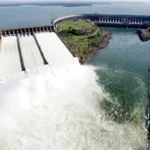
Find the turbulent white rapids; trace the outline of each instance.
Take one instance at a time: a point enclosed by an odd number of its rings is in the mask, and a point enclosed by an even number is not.
[[[45,34],[43,40],[40,34],[36,35],[39,42],[43,48],[46,56],[48,55],[48,61],[55,64],[29,70],[21,77],[8,81],[0,78],[0,150],[136,150],[144,147],[143,144],[144,143],[143,132],[139,128],[129,124],[120,125],[110,120],[108,120],[101,108],[100,103],[104,98],[110,99],[110,96],[104,91],[102,86],[97,84],[97,77],[95,70],[92,66],[80,66],[78,62],[74,59],[70,58],[69,54],[62,53],[59,57],[61,63],[62,59],[66,63],[70,61],[70,64],[66,65],[58,65],[58,60],[57,61],[49,55],[55,56],[58,52],[58,49],[49,48],[50,44],[47,44],[47,48],[43,43],[50,35]],[[54,51],[47,51],[52,49]]]
[[[67,66],[54,67],[45,67],[26,74],[24,77],[14,81],[13,80],[0,88],[0,150],[73,150],[133,150],[137,150],[143,143],[138,135],[139,133],[142,138],[142,132],[140,133],[139,129],[127,124],[128,125],[119,125],[110,120],[106,120],[104,112],[100,109],[100,101],[104,98],[110,97],[103,90],[103,88],[96,83],[97,77],[93,68],[89,66],[71,65]]]

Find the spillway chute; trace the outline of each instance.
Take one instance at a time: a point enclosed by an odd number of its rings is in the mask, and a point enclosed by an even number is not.
[[[66,46],[61,40],[55,32],[53,32],[45,31],[45,28],[41,28],[42,33],[41,31],[39,33],[40,29],[36,28],[35,30],[38,32],[31,32],[33,33],[27,32],[30,30],[28,29],[17,30],[16,29],[16,35],[6,35],[2,37],[1,47],[0,60],[0,75],[6,75],[12,73],[16,73],[21,71],[25,71],[28,69],[32,69],[32,68],[41,66],[46,65],[64,65],[75,64],[79,64],[79,62],[77,58],[72,55],[72,54]],[[12,31],[13,34],[15,31]]]
[[[36,33],[35,35],[44,54],[49,64],[62,65],[66,64],[70,64],[74,63],[74,58],[68,49],[64,44],[59,38],[56,33],[52,32],[47,32],[45,33]]]

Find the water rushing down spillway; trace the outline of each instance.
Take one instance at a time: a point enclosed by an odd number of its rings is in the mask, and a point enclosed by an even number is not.
[[[11,73],[21,72],[19,71],[21,71],[21,67],[20,62],[19,55],[18,51],[17,42],[16,36],[11,36],[9,37],[3,37],[2,39],[0,53],[0,74],[4,74],[7,75]]]
[[[71,64],[75,62],[75,60],[67,48],[59,38],[56,34],[57,33],[52,32],[49,32],[45,33],[39,33],[35,34],[36,37],[47,60],[49,64],[63,65],[64,64]]]
[[[38,48],[36,43],[32,35],[23,35],[25,36],[21,36],[19,37],[21,46],[22,53],[25,67],[26,69],[29,68],[33,68],[35,67],[44,65],[43,61]]]
[[[3,37],[2,39],[0,55],[0,76],[3,75],[8,75],[11,73],[17,73],[24,69],[22,68],[21,64],[25,65],[24,66],[26,71],[29,69],[33,69],[35,67],[42,66],[46,63],[44,63],[44,58],[48,64],[51,65],[57,65],[72,64],[76,63],[79,64],[79,63],[78,59],[72,56],[72,55],[67,48],[59,38],[54,32],[46,32],[44,33],[37,33],[36,32],[35,37],[31,34],[21,35],[18,36],[18,41],[16,36],[11,36]]]

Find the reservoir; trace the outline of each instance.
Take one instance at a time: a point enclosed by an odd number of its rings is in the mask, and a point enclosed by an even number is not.
[[[149,105],[149,101],[150,75],[148,71],[150,67],[150,41],[144,43],[139,40],[135,29],[104,28],[112,32],[112,38],[107,48],[100,50],[98,56],[91,61],[88,65],[83,66],[73,63],[65,65],[55,65],[55,58],[48,57],[48,61],[53,63],[49,66],[47,65],[43,67],[28,70],[26,74],[22,73],[11,75],[9,83],[5,77],[1,77],[0,82],[0,122],[2,122],[0,126],[0,149],[5,150],[14,149],[19,150],[27,149],[32,150],[36,149],[63,150],[84,150],[145,150],[147,146],[145,126],[145,114]],[[55,18],[67,15],[88,13],[129,14],[146,15],[150,15],[149,3],[123,3],[115,3],[111,5],[96,5],[84,7],[75,7],[71,8],[58,6],[30,6],[8,7],[0,7],[0,18],[1,20],[0,29],[6,29],[37,26],[50,24],[50,21]],[[25,37],[22,37],[21,42],[23,46],[23,52],[26,59],[26,65],[29,69],[31,67],[28,63],[28,48],[31,44],[31,50],[34,49],[35,42],[28,42]],[[37,36],[40,44],[45,48],[45,54],[49,54],[48,49],[51,45],[44,46],[44,41],[39,34]],[[14,63],[20,60],[14,52],[12,56],[8,55],[5,59],[11,59],[10,63]],[[16,45],[8,38],[10,45],[5,45],[6,49],[10,50],[12,46],[16,50]],[[20,66],[16,66],[15,70],[21,71]],[[67,58],[62,61],[68,61],[68,56]],[[48,38],[46,33],[44,38]],[[38,63],[42,64],[42,60]],[[1,73],[5,70],[1,70]]]

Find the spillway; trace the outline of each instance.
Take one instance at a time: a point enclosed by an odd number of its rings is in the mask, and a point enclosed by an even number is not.
[[[43,61],[37,45],[32,35],[23,35],[25,36],[21,36],[19,37],[20,41],[21,49],[23,57],[24,63],[26,69],[30,68],[34,68],[35,67],[44,65],[44,62]]]
[[[65,45],[57,35],[56,33],[47,31],[49,32],[44,32],[36,33],[38,32],[29,33],[17,34],[13,36],[7,35],[3,36],[2,38],[0,56],[0,77],[3,76],[12,74],[17,73],[21,71],[26,71],[32,69],[36,67],[47,65],[64,65],[75,64],[79,64],[79,62],[77,58],[73,56],[66,46]]]
[[[4,75],[3,74],[7,75],[13,73],[20,72],[21,70],[20,60],[19,55],[17,44],[17,41],[16,36],[9,36],[7,37],[3,37],[2,40],[1,44],[0,57],[0,75]]]
[[[66,64],[71,64],[75,62],[75,59],[64,44],[63,43],[56,34],[57,33],[51,32],[47,32],[45,33],[36,33],[35,35],[39,44],[40,45],[43,52],[49,64],[61,65]]]

